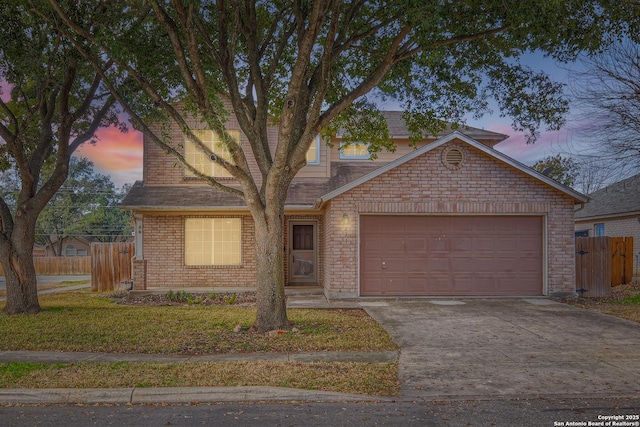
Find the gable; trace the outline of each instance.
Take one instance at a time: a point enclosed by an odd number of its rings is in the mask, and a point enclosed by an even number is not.
[[[457,194],[464,195],[466,201],[473,199],[479,188],[488,189],[483,193],[485,200],[487,191],[504,198],[511,200],[515,197],[526,197],[532,202],[541,192],[545,194],[552,193],[573,199],[574,203],[583,203],[587,201],[587,197],[554,181],[508,157],[458,132],[454,132],[432,143],[322,196],[316,202],[317,209],[328,201],[360,186],[394,188],[397,198],[408,200],[417,196],[427,198],[444,195],[448,198]],[[452,148],[457,148],[463,155],[462,163],[457,166],[446,161]],[[373,185],[365,185],[374,180]]]

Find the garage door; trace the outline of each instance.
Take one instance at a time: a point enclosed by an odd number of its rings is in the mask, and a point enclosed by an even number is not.
[[[542,240],[543,218],[538,216],[362,216],[360,220],[360,292],[361,296],[478,295],[542,295]]]

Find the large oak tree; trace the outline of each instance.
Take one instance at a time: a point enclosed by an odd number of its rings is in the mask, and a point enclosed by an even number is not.
[[[149,99],[147,105],[129,102],[130,89],[110,79],[111,90],[127,110],[136,126],[153,136],[147,124],[163,116],[177,123],[191,139],[198,140],[187,127],[183,110],[175,109],[175,100],[181,100],[189,114],[196,114],[216,132],[232,156],[230,162],[219,154],[216,161],[230,172],[239,186],[231,186],[212,177],[203,177],[214,187],[242,198],[255,221],[258,301],[256,327],[259,331],[289,327],[285,307],[282,245],[284,205],[290,183],[305,164],[305,154],[314,136],[341,130],[346,140],[370,142],[371,152],[393,147],[375,101],[389,99],[407,108],[404,116],[415,139],[439,131],[445,121],[459,122],[468,113],[481,115],[487,111],[488,100],[494,98],[503,114],[513,118],[513,126],[534,140],[540,127],[559,128],[567,108],[561,85],[521,64],[521,55],[538,50],[560,61],[572,61],[578,52],[596,50],[609,35],[626,31],[622,19],[633,20],[637,11],[632,3],[601,0],[534,1],[507,0],[463,1],[386,0],[220,0],[216,1],[168,0],[98,2],[100,15],[88,26],[74,19],[73,3],[49,0],[68,27],[67,35],[98,69],[105,69],[105,61],[113,61],[121,79],[133,78]],[[229,114],[235,114],[250,146],[240,146],[224,129]],[[176,142],[155,134],[155,140],[194,173]],[[270,150],[267,129],[275,121],[278,127],[277,145]],[[256,158],[260,176],[252,176],[247,158]],[[102,53],[94,57],[86,49],[87,43]],[[231,113],[223,108],[225,98],[233,105]],[[211,152],[201,143],[202,152]]]
[[[56,29],[55,20],[47,21],[34,15],[27,2],[10,0],[0,4],[0,79],[9,89],[0,99],[0,170],[6,171],[12,168],[19,179],[19,190],[12,203],[0,196],[0,259],[6,278],[7,301],[4,310],[8,313],[34,313],[40,310],[33,256],[36,222],[40,213],[67,178],[70,156],[80,144],[91,141],[98,127],[118,123],[114,108],[115,99],[102,84],[101,74],[91,67]],[[41,178],[44,166],[52,170],[45,181]]]

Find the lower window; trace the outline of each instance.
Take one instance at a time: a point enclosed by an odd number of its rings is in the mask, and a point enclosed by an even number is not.
[[[185,223],[185,265],[239,265],[241,261],[241,218],[186,218]]]

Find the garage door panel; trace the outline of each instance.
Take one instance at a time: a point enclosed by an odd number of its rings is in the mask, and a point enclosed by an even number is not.
[[[361,295],[542,295],[542,217],[506,216],[401,216],[361,216],[361,247],[360,278]],[[383,262],[387,268],[380,269]]]

